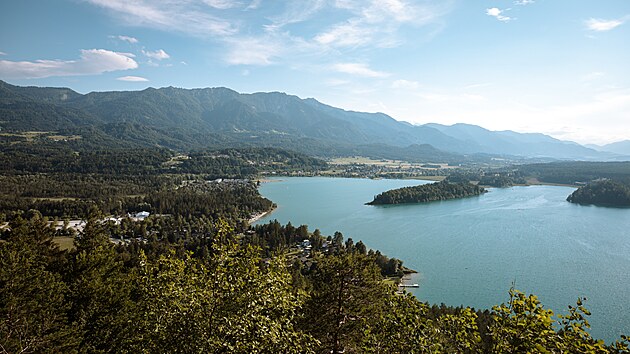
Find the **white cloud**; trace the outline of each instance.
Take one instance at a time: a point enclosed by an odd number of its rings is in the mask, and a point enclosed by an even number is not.
[[[0,60],[0,76],[14,78],[43,78],[53,76],[62,76],[93,75],[107,72],[123,70],[134,69],[138,67],[138,63],[126,53],[115,52],[103,49],[91,49],[87,50],[81,50],[81,57],[77,60],[47,60],[25,61],[12,61]]]
[[[229,47],[224,59],[228,64],[235,65],[269,65],[273,63],[273,58],[277,57],[281,50],[281,46],[276,44],[272,39],[265,40],[257,38],[236,38],[228,41]]]
[[[486,15],[494,17],[498,20],[504,22],[508,22],[514,19],[510,17],[502,14],[507,10],[502,10],[498,8],[494,7],[495,8],[490,8],[486,9]]]
[[[116,80],[130,82],[148,82],[149,80],[143,77],[135,76],[124,76],[116,79]]]
[[[419,87],[419,83],[415,81],[410,81],[402,79],[398,80],[395,80],[392,84],[392,88],[396,89],[413,90],[417,89]]]
[[[254,10],[260,7],[262,0],[252,0],[249,5],[244,9],[246,10]]]
[[[314,36],[314,40],[319,44],[337,47],[356,47],[372,45],[379,47],[391,47],[397,45],[401,42],[394,37],[401,26],[406,25],[422,26],[431,23],[448,11],[449,7],[446,1],[439,5],[431,4],[415,4],[400,0],[373,0],[366,6],[365,2],[348,0],[337,0],[334,4],[336,8],[350,11],[353,15],[346,20],[338,22]]]
[[[280,14],[275,16],[270,19],[274,24],[267,26],[267,28],[274,29],[280,28],[289,24],[302,22],[310,18],[325,7],[326,3],[322,0],[302,0],[298,1],[288,1],[285,10]]]
[[[516,5],[523,6],[529,5],[535,3],[535,0],[518,0],[514,1],[515,6]]]
[[[630,111],[630,90],[613,90],[597,94],[590,98],[574,104],[570,105],[551,107],[548,111],[547,115],[557,121],[569,122],[576,127],[582,127],[579,131],[572,134],[568,133],[564,138],[576,140],[580,142],[609,142],[616,140],[628,139],[630,136],[630,128],[627,123],[627,115],[624,113]],[[601,117],[606,117],[606,119],[601,119]]]
[[[160,60],[166,59],[170,58],[170,55],[160,48],[159,50],[155,51],[148,51],[142,50],[142,53],[146,56],[153,59]]]
[[[325,45],[331,44],[337,46],[343,47],[364,45],[372,41],[372,34],[374,33],[374,29],[369,27],[364,27],[356,23],[349,23],[341,24],[332,28],[328,31],[320,34],[315,37],[314,40],[319,43]]]
[[[370,69],[366,64],[362,63],[338,63],[333,65],[333,70],[343,73],[357,76],[373,78],[383,78],[389,76],[390,74],[385,72],[377,71]]]
[[[343,54],[339,50],[351,50],[364,47],[389,48],[400,45],[403,41],[400,29],[404,26],[424,26],[430,24],[439,24],[439,18],[452,9],[454,0],[436,2],[408,0],[314,0],[290,1],[233,0],[81,0],[107,10],[127,25],[153,28],[169,32],[177,32],[208,39],[224,47],[222,57],[227,64],[245,64],[266,65],[293,60],[301,64],[328,54]],[[440,30],[435,25],[427,37]],[[291,25],[302,22],[306,25],[299,28]],[[414,41],[419,36],[416,31]]]
[[[613,29],[624,24],[624,20],[620,19],[607,20],[592,18],[584,22],[588,30],[601,32],[604,31],[608,31]]]
[[[135,44],[139,42],[138,39],[137,39],[134,37],[122,35],[117,35],[119,36],[115,37],[122,41],[125,41],[132,44]]]
[[[240,6],[242,5],[240,2],[231,0],[203,0],[204,3],[211,7],[224,10],[224,9],[228,9]]]
[[[237,33],[237,27],[229,21],[219,17],[211,15],[195,4],[187,0],[176,1],[170,0],[84,0],[95,5],[112,11],[117,14],[130,25],[137,26],[146,26],[167,31],[176,31],[202,37],[227,36]]]
[[[381,0],[379,1],[374,1],[371,6],[366,9],[363,14],[366,20],[370,21],[381,22],[383,17],[390,18],[398,22],[407,22],[413,20],[416,14],[417,10],[413,5],[411,5],[404,1],[396,0]]]

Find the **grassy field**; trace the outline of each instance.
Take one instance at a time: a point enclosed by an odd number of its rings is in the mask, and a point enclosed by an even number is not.
[[[53,240],[62,250],[67,250],[74,249],[74,239],[73,237],[65,236],[60,236],[58,237],[54,237]]]
[[[386,284],[394,286],[398,286],[399,283],[400,285],[401,279],[400,277],[387,277],[382,281]]]
[[[41,137],[45,137],[54,141],[62,141],[77,140],[83,138],[78,135],[70,135],[66,136],[62,135],[59,135],[54,132],[42,131],[26,131],[28,132],[12,133],[0,133],[0,136],[14,137],[18,137],[23,139],[28,142],[32,142],[36,138]]]
[[[42,201],[62,201],[66,200],[73,201],[78,200],[78,198],[70,197],[34,197],[33,200]]]
[[[329,161],[330,165],[346,165],[353,164],[366,165],[387,167],[404,169],[413,168],[417,168],[436,169],[434,168],[430,168],[422,167],[426,163],[412,163],[405,161],[400,160],[378,159],[374,159],[367,157],[355,156],[353,157],[348,157],[336,158]],[[449,168],[457,168],[457,167],[442,163],[432,163],[430,164],[439,165],[442,169]]]
[[[51,135],[46,137],[54,141],[64,141],[77,140],[82,138],[81,136],[75,135],[66,136],[60,135]]]
[[[395,160],[388,160],[384,159],[378,160],[366,157],[355,156],[353,157],[344,157],[332,159],[329,163],[335,165],[358,164],[372,165],[389,166],[397,166],[401,163],[406,163],[406,162]]]

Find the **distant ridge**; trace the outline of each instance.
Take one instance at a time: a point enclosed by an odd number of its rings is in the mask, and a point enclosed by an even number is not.
[[[174,148],[192,149],[218,145],[240,144],[285,147],[320,155],[372,154],[369,156],[426,158],[431,156],[444,161],[461,159],[462,155],[476,154],[561,159],[600,160],[614,158],[614,154],[594,150],[572,142],[561,141],[542,134],[523,134],[510,131],[498,132],[467,124],[443,125],[433,123],[417,126],[398,121],[385,114],[348,111],[330,106],[311,98],[305,99],[279,92],[243,94],[227,88],[185,89],[170,87],[137,91],[92,92],[84,95],[67,88],[19,87],[0,81],[0,127],[1,131],[58,130],[85,133],[86,129],[101,135],[103,139],[126,139],[125,144],[156,145]]]
[[[630,140],[621,141],[612,143],[601,146],[595,145],[588,146],[599,151],[608,152],[623,155],[630,156]]]

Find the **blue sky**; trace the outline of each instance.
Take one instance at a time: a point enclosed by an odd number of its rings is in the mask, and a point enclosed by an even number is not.
[[[78,91],[139,90],[148,87],[176,86],[185,88],[226,86],[240,92],[281,91],[351,110],[387,113],[395,118],[417,124],[432,122],[447,124],[462,122],[497,130],[509,129],[521,132],[541,132],[582,143],[605,143],[630,138],[630,0],[446,0],[436,1],[386,0],[299,0],[5,0],[0,3],[0,79],[16,85],[65,86]]]

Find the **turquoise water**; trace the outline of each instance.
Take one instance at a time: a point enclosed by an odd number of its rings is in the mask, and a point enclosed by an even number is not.
[[[518,290],[538,295],[545,306],[565,314],[568,305],[573,305],[578,297],[588,297],[586,305],[594,314],[589,318],[594,336],[608,341],[618,338],[620,334],[630,334],[630,210],[576,205],[564,201],[574,188],[551,186],[533,186],[491,190],[483,196],[424,204],[387,206],[368,206],[363,204],[385,190],[431,182],[408,180],[379,180],[332,178],[283,178],[278,182],[264,183],[260,188],[261,194],[278,204],[278,209],[258,222],[263,223],[276,219],[283,223],[290,221],[295,225],[308,224],[311,231],[318,227],[325,236],[339,231],[356,242],[361,239],[368,247],[381,250],[386,255],[402,259],[407,266],[420,272],[414,282],[420,283],[420,288],[411,290],[421,301],[486,308],[507,301],[509,289],[514,281]]]

